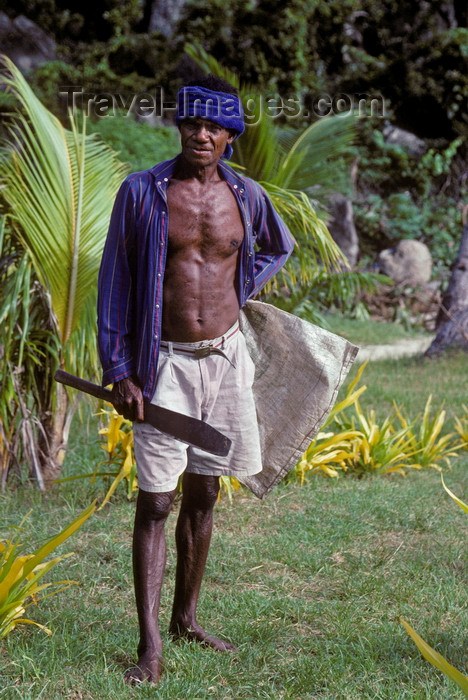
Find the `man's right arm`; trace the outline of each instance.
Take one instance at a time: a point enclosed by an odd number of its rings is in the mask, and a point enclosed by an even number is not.
[[[114,205],[100,266],[98,281],[97,321],[98,325],[98,349],[103,371],[103,386],[108,385],[132,375],[134,371],[132,352],[131,333],[133,320],[132,267],[131,259],[134,246],[134,208],[133,195],[129,182],[125,181],[118,192]]]

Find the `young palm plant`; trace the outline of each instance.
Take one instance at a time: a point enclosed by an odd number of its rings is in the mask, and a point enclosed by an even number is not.
[[[98,365],[95,337],[95,314],[97,273],[113,201],[118,187],[125,174],[125,167],[110,148],[96,138],[85,134],[85,119],[80,129],[74,116],[70,114],[70,130],[66,129],[38,100],[17,68],[6,56],[0,59],[0,79],[3,87],[15,97],[18,105],[10,118],[6,140],[0,154],[0,182],[7,211],[7,231],[24,254],[47,303],[51,326],[57,342],[58,352],[47,351],[42,358],[42,385],[37,388],[44,400],[42,407],[28,406],[31,430],[27,438],[37,446],[38,468],[45,483],[60,473],[65,450],[72,406],[63,387],[53,381],[54,369],[60,365],[77,374],[96,376]],[[10,401],[32,403],[26,384],[16,387],[17,395],[8,397]],[[25,346],[29,345],[32,333],[38,330],[37,325],[24,329]],[[2,363],[0,373],[3,379],[12,368]],[[1,327],[0,334],[11,333],[11,327]],[[23,364],[15,367],[17,376],[23,373]],[[5,399],[2,395],[2,416],[5,412]]]
[[[51,322],[47,295],[37,281],[29,256],[13,238],[5,234],[4,217],[0,221],[0,340],[1,345],[0,376],[0,464],[1,485],[4,490],[11,468],[21,478],[20,461],[26,461],[40,488],[44,489],[39,453],[39,445],[34,436],[47,421],[50,408],[48,392],[52,383],[50,357],[58,361],[59,344]],[[39,432],[39,443],[45,437]]]

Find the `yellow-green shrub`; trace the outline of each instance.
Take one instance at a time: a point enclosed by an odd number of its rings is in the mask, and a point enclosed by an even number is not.
[[[468,408],[464,405],[465,414],[461,418],[455,417],[455,429],[459,434],[461,439],[464,444],[463,447],[468,451]]]
[[[337,477],[341,471],[361,475],[365,473],[387,473],[397,472],[404,475],[407,469],[434,468],[441,471],[440,461],[449,465],[451,460],[464,445],[463,421],[456,419],[457,430],[463,442],[457,441],[457,434],[453,431],[442,436],[442,430],[447,415],[442,406],[432,415],[431,409],[432,397],[428,398],[423,414],[412,421],[406,418],[398,407],[394,404],[394,415],[385,418],[379,423],[374,410],[363,411],[359,402],[360,395],[366,390],[365,386],[356,388],[364,369],[364,363],[349,387],[345,399],[335,406],[326,424],[331,430],[318,434],[292,472],[288,479],[297,478],[302,483],[309,474],[319,472],[331,477]],[[395,427],[395,417],[401,425]]]
[[[400,621],[417,646],[424,658],[441,671],[458,685],[464,693],[468,698],[468,677],[462,673],[448,662],[442,655],[437,652],[422,638],[415,631],[404,619],[400,617]],[[441,476],[442,483],[444,488],[450,496],[464,511],[468,513],[468,505],[459,499],[445,484],[443,476]]]
[[[76,582],[67,580],[54,583],[39,584],[39,580],[46,574],[58,563],[73,553],[66,554],[57,557],[44,563],[45,558],[59,545],[74,533],[94,513],[96,505],[93,503],[71,523],[60,532],[31,554],[25,555],[21,554],[23,546],[20,542],[22,521],[17,537],[11,540],[0,541],[0,639],[6,636],[20,623],[35,624],[48,633],[52,632],[38,623],[24,617],[26,608],[55,593],[59,592],[62,588],[39,598],[37,594],[51,586],[68,586]]]
[[[106,476],[112,476],[113,480],[100,507],[101,508],[107,503],[119,484],[124,478],[127,482],[127,497],[130,499],[133,493],[138,487],[136,467],[133,449],[133,435],[132,422],[119,415],[113,407],[109,410],[103,409],[100,415],[108,417],[108,425],[98,431],[107,438],[106,442],[101,445],[102,449],[108,454],[107,464],[117,466],[117,471],[106,473]]]

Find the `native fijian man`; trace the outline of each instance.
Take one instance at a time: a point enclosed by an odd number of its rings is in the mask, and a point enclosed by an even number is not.
[[[205,631],[197,618],[197,604],[211,537],[214,505],[217,499],[221,474],[241,478],[260,472],[262,464],[255,405],[252,392],[254,366],[239,327],[239,311],[285,263],[295,242],[261,187],[226,164],[232,153],[232,143],[244,132],[244,109],[234,87],[222,80],[211,76],[179,90],[176,122],[180,131],[181,153],[173,159],[127,177],[116,198],[99,274],[98,333],[104,385],[113,383],[113,402],[118,411],[134,422],[134,444],[139,486],[133,540],[134,585],[140,632],[137,665],[126,673],[126,681],[137,683],[146,680],[157,684],[162,670],[162,646],[158,618],[162,582],[166,559],[165,523],[174,501],[180,476],[183,493],[176,529],[177,569],[170,631],[175,638],[186,638],[220,651],[233,651],[234,645]],[[143,399],[206,421],[233,440],[228,457],[218,457],[186,445],[143,422]]]

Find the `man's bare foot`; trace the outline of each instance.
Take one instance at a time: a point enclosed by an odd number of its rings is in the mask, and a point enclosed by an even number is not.
[[[124,676],[124,681],[131,685],[137,685],[146,681],[152,684],[157,684],[161,678],[163,667],[163,661],[160,655],[153,652],[145,652],[139,657],[138,662],[135,666],[127,670]]]
[[[231,643],[216,637],[212,635],[208,635],[202,627],[197,624],[186,627],[180,624],[172,623],[169,630],[174,639],[185,639],[196,642],[209,647],[217,651],[226,652],[232,652],[237,651],[237,647]]]

